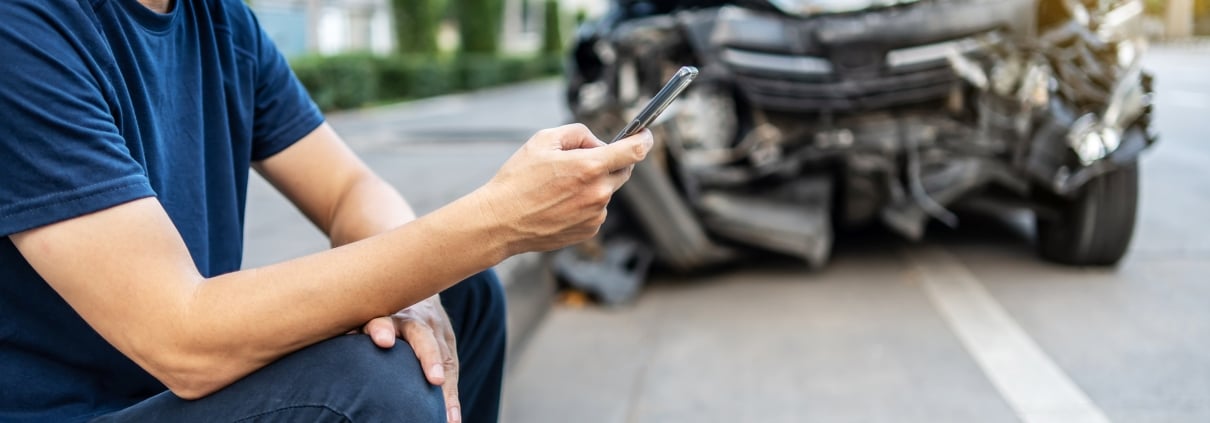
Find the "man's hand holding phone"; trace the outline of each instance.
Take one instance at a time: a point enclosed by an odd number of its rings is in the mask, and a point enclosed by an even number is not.
[[[540,131],[518,150],[501,168],[493,179],[476,193],[484,200],[486,214],[500,224],[501,230],[497,236],[507,244],[509,255],[532,251],[548,251],[583,241],[595,235],[606,218],[606,208],[612,196],[629,178],[632,166],[645,158],[653,144],[651,133],[645,130],[612,144],[607,144],[598,139],[582,124],[573,124]]]
[[[492,180],[476,193],[485,200],[485,213],[495,219],[502,229],[498,235],[507,246],[509,255],[532,251],[548,251],[586,240],[596,234],[606,217],[606,207],[613,195],[629,178],[634,165],[646,157],[653,145],[653,138],[647,126],[682,93],[698,74],[696,67],[682,67],[627,126],[608,145],[597,138],[582,124],[574,124],[540,131],[506,162]]]

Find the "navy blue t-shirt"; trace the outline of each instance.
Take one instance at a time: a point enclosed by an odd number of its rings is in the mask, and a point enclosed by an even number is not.
[[[41,279],[14,247],[8,235],[93,212],[143,197],[157,197],[181,234],[201,274],[211,276],[238,270],[242,255],[243,215],[250,162],[270,157],[319,127],[323,118],[249,10],[238,0],[178,0],[170,13],[158,14],[132,0],[0,0],[0,421],[76,421],[124,407],[163,391],[165,387],[107,343]]]

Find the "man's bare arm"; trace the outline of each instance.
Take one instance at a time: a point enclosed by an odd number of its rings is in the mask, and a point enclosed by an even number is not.
[[[415,213],[393,187],[383,181],[354,154],[328,125],[324,124],[287,149],[255,165],[255,169],[290,200],[323,232],[328,236],[333,247],[337,247],[382,233],[415,219]]]
[[[395,188],[383,181],[351,151],[330,126],[324,124],[285,150],[255,165],[256,170],[280,191],[322,231],[327,234],[333,248],[386,232],[415,219],[415,213]],[[442,387],[449,421],[460,421],[460,400],[458,392],[459,364],[452,325],[438,296],[434,295],[424,301],[392,315],[376,317],[363,325],[360,329],[371,337],[367,339],[382,348],[394,347],[397,338],[404,338],[416,354],[429,382]]]
[[[11,236],[16,246],[40,274],[103,337],[183,398],[198,398],[215,391],[290,352],[357,327],[375,317],[389,314],[426,298],[514,253],[551,249],[590,237],[599,228],[609,196],[626,180],[628,167],[644,156],[652,144],[649,135],[602,147],[583,127],[566,127],[539,133],[505,164],[491,183],[433,213],[388,232],[327,251],[267,267],[236,272],[207,279],[198,273],[182,240],[157,200],[143,199]]]

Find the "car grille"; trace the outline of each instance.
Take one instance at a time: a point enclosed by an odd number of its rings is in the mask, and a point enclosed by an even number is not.
[[[833,53],[828,57],[794,56],[729,48],[723,51],[722,58],[734,74],[740,89],[753,105],[770,110],[793,112],[855,112],[914,104],[944,98],[960,80],[949,67],[946,55],[953,49],[969,53],[977,46],[969,39],[963,39],[887,51],[881,51],[857,46]]]

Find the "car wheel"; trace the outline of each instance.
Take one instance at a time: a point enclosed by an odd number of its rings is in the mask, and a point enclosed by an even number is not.
[[[1076,198],[1058,203],[1058,213],[1053,217],[1037,219],[1037,246],[1039,254],[1045,259],[1064,264],[1086,266],[1111,266],[1116,264],[1124,255],[1131,241],[1135,224],[1139,189],[1139,170],[1136,162],[1097,177],[1087,183]]]

